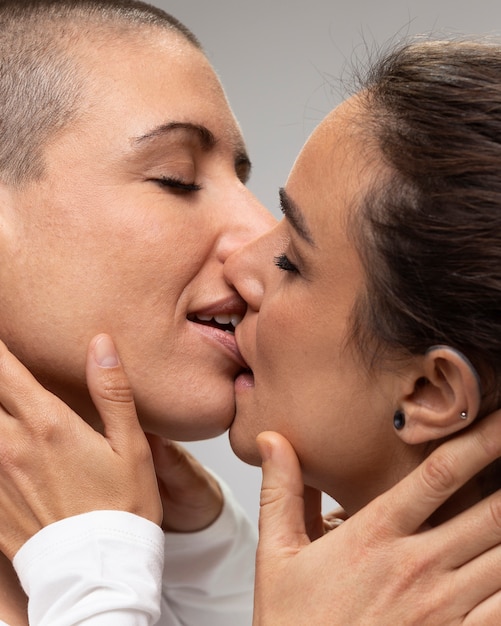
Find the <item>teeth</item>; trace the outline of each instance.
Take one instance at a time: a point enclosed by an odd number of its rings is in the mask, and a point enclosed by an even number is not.
[[[215,322],[222,325],[226,325],[231,324],[234,328],[241,322],[242,316],[238,314],[232,314],[234,315],[226,314],[222,314],[214,316],[198,314],[196,316],[200,321],[209,322],[214,319]]]
[[[223,315],[218,315],[214,316],[215,321],[218,323],[223,325],[228,324],[231,322],[231,317],[230,315],[222,314]]]
[[[231,316],[231,323],[235,328],[242,320],[242,316],[236,314]]]

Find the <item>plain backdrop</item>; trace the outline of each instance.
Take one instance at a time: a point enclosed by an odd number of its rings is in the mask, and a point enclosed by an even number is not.
[[[363,62],[367,52],[410,34],[501,34],[501,2],[496,0],[265,0],[156,0],[151,3],[169,12],[186,24],[199,38],[222,81],[233,109],[241,125],[254,167],[249,187],[279,217],[277,188],[283,185],[295,157],[309,134],[331,108],[340,102],[344,93],[344,85],[349,84],[349,68],[355,62]],[[252,519],[257,520],[260,480],[260,470],[245,465],[233,456],[226,435],[213,440],[187,444],[188,449],[226,480]],[[353,415],[353,436],[357,437],[357,420]],[[333,503],[326,498],[323,505],[327,508]]]

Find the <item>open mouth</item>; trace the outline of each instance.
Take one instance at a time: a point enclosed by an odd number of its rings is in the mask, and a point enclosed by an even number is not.
[[[235,329],[242,319],[242,316],[237,314],[222,314],[213,316],[209,315],[191,314],[186,317],[189,321],[203,325],[209,326],[234,335]]]

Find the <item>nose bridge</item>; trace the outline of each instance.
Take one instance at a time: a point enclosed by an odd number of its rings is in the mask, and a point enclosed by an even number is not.
[[[243,188],[241,193],[237,194],[227,205],[226,209],[221,215],[221,232],[218,244],[218,257],[221,262],[225,262],[228,256],[271,229],[276,224],[276,220],[271,214],[247,188]]]

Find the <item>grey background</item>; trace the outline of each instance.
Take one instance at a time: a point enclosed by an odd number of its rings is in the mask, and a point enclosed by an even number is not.
[[[308,135],[329,110],[341,101],[343,91],[337,88],[335,79],[343,76],[353,57],[364,58],[365,50],[407,34],[434,33],[501,34],[501,2],[496,0],[332,0],[156,0],[151,3],[168,11],[187,25],[199,38],[221,79],[244,134],[253,164],[253,172],[249,188],[278,216],[277,188],[284,183],[294,159]],[[188,448],[228,482],[252,519],[257,520],[260,478],[260,470],[246,466],[234,457],[225,435],[214,440],[187,444]],[[334,78],[334,88],[326,86],[326,76]],[[353,436],[357,436],[355,418]],[[333,503],[326,498],[325,507]]]

